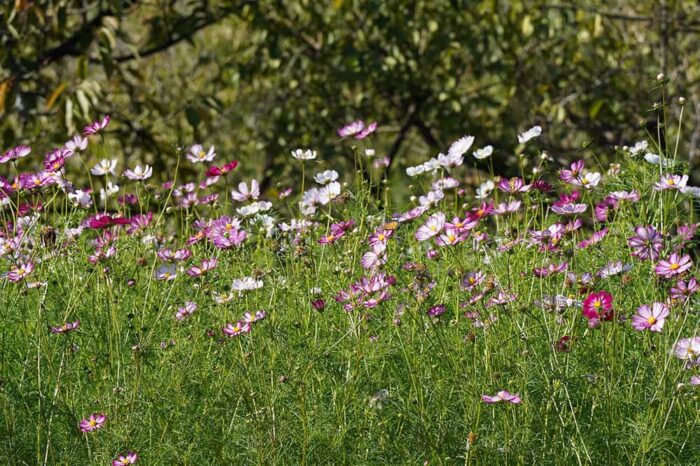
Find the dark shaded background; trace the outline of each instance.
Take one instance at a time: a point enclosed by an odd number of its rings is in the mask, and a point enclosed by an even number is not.
[[[700,40],[700,8],[696,1],[587,1],[347,0],[317,1],[127,0],[103,1],[9,0],[0,7],[0,139],[3,151],[19,143],[30,144],[39,155],[60,144],[94,118],[109,112],[113,119],[106,136],[111,154],[130,165],[148,161],[163,180],[174,169],[177,147],[199,142],[216,145],[219,160],[240,159],[242,175],[259,177],[268,188],[295,169],[288,152],[298,147],[315,147],[329,166],[343,171],[353,164],[348,142],[340,142],[334,132],[341,123],[357,118],[380,121],[380,128],[373,141],[379,156],[391,157],[390,177],[404,176],[405,167],[435,155],[464,133],[477,136],[477,145],[495,145],[494,169],[501,174],[511,171],[517,133],[536,123],[546,128],[539,144],[558,161],[611,154],[615,145],[634,143],[648,130],[657,135],[656,114],[649,108],[662,98],[655,75],[662,71],[668,79],[668,114],[674,141],[679,95],[686,98],[680,155],[695,164],[700,146]]]

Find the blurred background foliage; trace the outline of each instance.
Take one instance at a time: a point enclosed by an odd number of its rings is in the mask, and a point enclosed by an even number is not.
[[[497,148],[493,161],[495,172],[506,174],[518,168],[513,161],[517,133],[537,123],[545,129],[539,145],[559,162],[582,156],[613,154],[613,146],[634,143],[645,129],[657,135],[656,114],[650,106],[661,98],[655,76],[662,71],[669,80],[669,121],[677,121],[679,95],[686,98],[680,155],[696,164],[700,147],[700,9],[697,0],[582,0],[277,0],[5,0],[0,7],[0,139],[3,150],[24,142],[40,154],[62,143],[87,123],[108,112],[113,120],[104,136],[112,156],[122,160],[122,169],[140,162],[151,163],[164,180],[176,165],[178,149],[198,142],[216,145],[218,162],[239,159],[241,176],[256,176],[270,189],[294,170],[289,151],[298,147],[317,149],[324,168],[348,169],[353,163],[351,144],[336,137],[337,127],[358,117],[381,124],[371,142],[379,157],[390,156],[391,167],[373,172],[371,176],[405,177],[405,167],[434,156],[463,134],[476,135],[478,147],[489,143]]]

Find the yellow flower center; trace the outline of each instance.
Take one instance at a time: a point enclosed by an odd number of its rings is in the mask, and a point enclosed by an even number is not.
[[[602,302],[599,300],[597,300],[593,302],[593,306],[596,308],[598,308],[602,307]]]
[[[657,321],[657,319],[655,317],[651,316],[647,319],[647,321],[650,325],[654,325]]]
[[[386,237],[384,234],[379,234],[377,238],[378,238],[379,241],[384,241]]]
[[[673,263],[670,265],[670,269],[672,270],[676,270],[680,268],[680,265],[677,263]]]

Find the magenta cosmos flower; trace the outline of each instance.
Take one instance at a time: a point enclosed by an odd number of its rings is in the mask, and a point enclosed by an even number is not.
[[[607,291],[598,292],[589,294],[583,301],[582,315],[590,321],[594,321],[603,320],[607,321],[612,320],[614,313],[612,309],[613,296]]]
[[[106,420],[106,416],[101,413],[92,413],[87,419],[83,419],[79,424],[80,432],[91,432],[102,428]]]
[[[187,301],[183,307],[179,307],[175,315],[176,320],[181,321],[192,315],[196,310],[198,306],[195,302]]]
[[[103,129],[109,124],[110,120],[110,116],[106,115],[105,117],[90,124],[84,127],[83,134],[86,135],[92,135],[97,133]]]
[[[655,268],[655,272],[656,274],[665,278],[669,278],[683,273],[691,268],[693,264],[689,255],[683,255],[682,257],[676,253],[672,253],[667,259],[663,259],[659,261]]]
[[[501,390],[495,396],[483,395],[481,397],[482,401],[488,404],[492,404],[500,402],[508,402],[514,404],[521,404],[521,398],[519,394],[512,394],[504,390]]]
[[[19,282],[23,280],[30,274],[34,271],[35,267],[31,260],[26,262],[20,262],[17,264],[12,266],[10,270],[7,274],[8,280],[14,283]]]
[[[649,330],[655,332],[661,332],[666,318],[670,313],[669,309],[665,304],[656,302],[651,307],[648,305],[643,305],[639,307],[636,314],[632,318],[631,323],[633,328],[638,331]]]
[[[134,464],[138,461],[138,453],[130,451],[124,455],[119,455],[116,459],[112,461],[112,466],[125,466],[129,465]]]

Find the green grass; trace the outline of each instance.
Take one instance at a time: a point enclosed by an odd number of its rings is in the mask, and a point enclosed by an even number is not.
[[[528,210],[508,217],[482,220],[476,230],[489,233],[491,240],[473,247],[471,239],[454,247],[438,248],[439,258],[426,259],[427,244],[414,240],[415,229],[430,215],[399,226],[388,247],[388,262],[382,269],[396,278],[389,299],[375,308],[345,312],[333,296],[366,273],[359,265],[369,235],[391,215],[363,184],[316,215],[319,225],[302,234],[297,244],[288,233],[266,238],[246,224],[250,237],[239,249],[219,250],[209,243],[195,244],[190,262],[217,256],[219,266],[200,279],[181,273],[172,283],[154,280],[154,272],[161,262],[140,236],[159,234],[168,247],[182,247],[194,220],[233,213],[229,200],[211,208],[170,210],[168,201],[142,194],[143,210],[155,209],[154,223],[139,236],[119,235],[116,256],[92,266],[87,260],[95,233],[87,231],[74,243],[64,242],[63,227],[77,225],[86,214],[47,192],[43,199],[53,199],[27,234],[35,243],[26,247],[38,266],[30,278],[47,284],[30,290],[22,283],[0,282],[0,454],[3,464],[109,464],[120,452],[137,451],[143,464],[497,464],[693,464],[700,461],[698,391],[687,382],[694,373],[669,353],[677,339],[698,334],[697,299],[674,305],[662,333],[636,332],[627,321],[639,305],[665,301],[672,281],[655,277],[652,262],[633,259],[626,243],[635,226],[651,224],[670,234],[678,225],[693,221],[689,195],[652,191],[659,168],[620,153],[621,173],[605,175],[600,187],[584,193],[586,227],[563,240],[559,252],[544,253],[524,242],[499,254],[494,240],[528,239],[528,230],[542,230],[561,218],[547,209],[556,196],[530,192],[521,196]],[[576,306],[557,313],[534,304],[544,296],[560,294],[581,300],[587,295],[568,283],[564,273],[536,279],[533,268],[567,260],[571,273],[594,273],[616,259],[634,265],[628,272],[595,281],[591,289],[613,293],[616,318],[592,330]],[[635,188],[643,195],[638,203],[622,202],[606,224],[610,232],[601,243],[582,250],[575,245],[589,235],[593,205],[611,191]],[[465,272],[482,270],[496,289],[479,303],[464,305],[471,295],[459,287]],[[217,304],[211,294],[229,291],[233,278],[258,277],[265,286],[236,296],[230,303]],[[262,308],[268,314],[245,335],[227,339],[220,327]],[[353,218],[358,225],[332,246],[316,244],[330,222]],[[449,220],[477,202],[448,193],[432,211],[444,211]],[[504,389],[522,395],[522,404],[484,404],[480,397]],[[81,433],[77,424],[92,412],[106,413],[106,425],[95,432]],[[485,309],[484,304],[499,288],[518,296],[514,302]],[[48,327],[77,319],[82,323],[77,331],[63,335],[50,334]],[[200,306],[190,318],[178,323],[173,313],[188,300]],[[39,229],[47,224],[57,227],[58,242],[42,244]],[[465,314],[468,310],[494,322],[480,329]],[[557,352],[555,343],[564,335],[570,336],[570,352]],[[431,319],[426,310],[437,304],[446,304],[445,314]],[[312,309],[312,299],[327,301],[323,311]],[[421,264],[418,270],[405,270],[407,261]],[[281,214],[288,208],[276,200],[274,209]],[[672,240],[667,239],[661,258],[669,254]],[[416,291],[435,282],[427,296]],[[508,197],[496,191],[499,202]],[[698,274],[694,266],[686,276]]]

